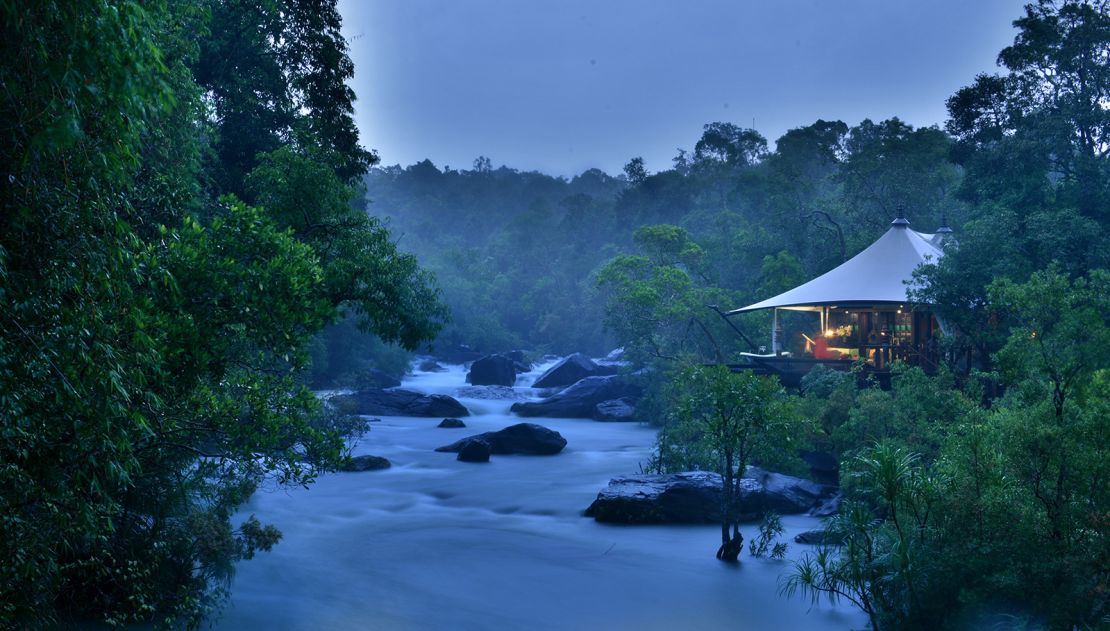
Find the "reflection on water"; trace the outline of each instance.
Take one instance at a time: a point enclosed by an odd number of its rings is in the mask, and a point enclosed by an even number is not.
[[[394,465],[390,470],[326,475],[308,490],[259,492],[243,510],[281,529],[285,538],[271,551],[239,566],[230,602],[215,626],[221,629],[637,629],[861,629],[867,620],[850,608],[810,607],[808,601],[785,599],[777,595],[779,576],[789,564],[747,558],[736,567],[714,559],[720,531],[714,527],[639,526],[625,527],[598,524],[580,514],[613,475],[636,472],[647,457],[655,431],[637,424],[601,423],[578,419],[530,419],[558,431],[569,441],[566,449],[557,456],[494,456],[489,464],[467,464],[432,449],[473,433],[496,430],[522,420],[508,413],[513,400],[462,399],[474,416],[465,418],[467,429],[437,429],[438,419],[383,417],[354,451],[388,457]],[[465,371],[457,365],[442,373],[419,373],[405,380],[404,388],[454,395],[464,384]],[[788,537],[818,525],[812,517],[784,517]],[[531,383],[543,367],[519,381]],[[798,555],[804,546],[791,545],[790,556]]]

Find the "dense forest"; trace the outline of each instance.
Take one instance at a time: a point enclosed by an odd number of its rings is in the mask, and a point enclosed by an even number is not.
[[[457,351],[601,354],[620,346],[660,435],[652,470],[733,470],[753,461],[790,470],[801,447],[834,453],[849,497],[829,527],[844,543],[806,555],[783,585],[783,594],[847,600],[868,614],[874,629],[960,628],[1000,611],[1033,628],[1096,628],[1110,623],[1110,253],[1110,16],[1104,0],[1039,0],[1017,17],[1014,43],[999,53],[999,73],[974,77],[949,100],[946,126],[916,128],[896,118],[858,123],[818,120],[774,140],[728,122],[709,122],[667,170],[651,173],[633,156],[619,175],[590,170],[570,179],[516,170],[480,155],[467,170],[421,163],[386,167],[360,143],[353,117],[352,67],[335,2],[214,0],[3,3],[0,268],[0,627],[42,627],[83,621],[198,626],[225,598],[235,564],[277,544],[281,532],[253,518],[234,525],[231,516],[260,486],[302,486],[345,461],[349,438],[366,429],[360,420],[330,412],[308,388],[355,384],[370,367],[402,375],[413,351],[449,356]],[[836,371],[814,371],[798,391],[705,365],[734,362],[749,345],[709,307],[734,308],[771,296],[837,266],[870,244],[902,213],[920,230],[955,229],[942,259],[921,267],[910,293],[952,324],[937,372],[898,366],[888,390]],[[731,321],[758,344],[768,343],[769,315],[755,312]],[[742,542],[732,521],[723,525],[722,551]]]
[[[345,457],[344,436],[358,425],[329,414],[300,382],[315,332],[347,313],[380,338],[412,348],[434,336],[444,313],[428,276],[361,207],[355,186],[377,157],[360,145],[352,117],[351,67],[334,3],[184,0],[167,2],[4,2],[0,110],[3,121],[3,209],[0,225],[0,626],[26,629],[95,618],[112,625],[152,620],[167,626],[196,626],[225,593],[235,562],[274,545],[281,533],[253,518],[233,527],[230,515],[261,484],[303,485]]]

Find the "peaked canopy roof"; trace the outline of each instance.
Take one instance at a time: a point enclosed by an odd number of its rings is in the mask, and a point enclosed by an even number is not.
[[[835,305],[849,303],[903,303],[907,301],[907,288],[904,282],[912,279],[912,272],[920,265],[928,260],[935,261],[942,256],[941,241],[949,230],[945,228],[939,229],[936,234],[920,233],[909,229],[909,221],[899,217],[891,223],[891,228],[875,242],[858,254],[841,265],[810,281],[776,296],[751,305],[730,311],[726,315],[771,308],[789,308],[803,310],[822,305]]]

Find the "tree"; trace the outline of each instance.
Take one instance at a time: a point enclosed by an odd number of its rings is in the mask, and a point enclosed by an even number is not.
[[[694,158],[695,164],[705,164],[718,163],[734,167],[742,167],[754,165],[764,158],[767,152],[767,144],[765,139],[753,129],[743,129],[731,123],[716,122],[704,125],[702,136],[695,145]]]
[[[642,157],[635,157],[624,166],[623,171],[629,182],[635,185],[642,184],[648,175]]]
[[[933,527],[935,506],[939,501],[938,486],[944,483],[922,467],[916,454],[888,443],[878,443],[852,459],[849,473],[859,501],[846,503],[827,525],[828,531],[842,540],[840,548],[822,547],[815,553],[805,554],[783,584],[782,592],[789,597],[799,593],[806,595],[816,604],[823,596],[833,603],[841,599],[848,600],[868,615],[872,629],[926,629],[938,627],[949,610],[945,599],[932,592],[946,588],[930,556],[938,552]]]
[[[285,145],[296,146],[332,168],[344,184],[359,176],[378,160],[376,155],[360,146],[353,118],[354,93],[346,83],[355,73],[340,29],[341,19],[335,0],[281,0],[277,2],[258,2],[254,0],[203,0],[198,3],[210,18],[192,26],[200,42],[200,54],[190,65],[198,85],[203,89],[206,110],[215,134],[210,172],[219,193],[233,193],[248,201],[254,200],[245,194],[244,178],[255,168],[259,156]]]
[[[775,379],[753,374],[749,371],[733,374],[726,366],[684,368],[669,383],[665,397],[670,408],[669,417],[657,440],[656,466],[661,470],[678,471],[701,468],[719,473],[723,481],[720,509],[722,543],[716,554],[719,560],[735,562],[743,548],[743,537],[739,529],[742,510],[741,478],[754,460],[789,457],[800,446],[804,425],[796,419],[785,392]]]
[[[397,256],[385,231],[364,229],[348,205],[341,172],[366,157],[343,143],[343,121],[327,119],[315,97],[304,96],[293,127],[251,118],[260,147],[277,142],[297,147],[271,156],[252,155],[235,169],[269,156],[272,212],[217,194],[228,169],[203,162],[212,121],[202,109],[202,91],[188,70],[206,33],[203,7],[193,2],[118,2],[0,3],[4,31],[0,109],[6,119],[0,161],[5,176],[0,202],[0,488],[0,626],[37,628],[97,621],[120,627],[134,621],[195,628],[225,595],[234,564],[274,545],[281,534],[252,518],[233,526],[230,516],[265,480],[300,486],[343,461],[352,425],[328,415],[314,395],[298,384],[313,333],[336,318],[341,301],[360,297],[378,308],[367,312],[370,329],[413,346],[433,333],[435,314],[393,314],[395,308],[423,309],[428,301],[371,302],[376,283],[402,283],[384,297],[428,296],[414,265]],[[280,42],[266,38],[271,23],[233,22],[253,44],[294,48],[301,42],[337,36],[337,28],[302,14]],[[312,226],[295,222],[304,215],[327,225],[339,249],[312,239]],[[320,207],[290,202],[293,190],[321,195]],[[228,87],[209,76],[209,98]],[[278,78],[308,81],[314,70]],[[297,83],[302,96],[320,87]]]
[[[1048,202],[1074,208],[1082,215],[1105,223],[1108,190],[1105,185],[1107,156],[1110,152],[1110,113],[1105,106],[1110,99],[1110,65],[1106,64],[1110,37],[1110,14],[1105,0],[1040,0],[1025,6],[1025,15],[1013,22],[1019,31],[1012,45],[1000,52],[997,62],[1009,72],[1003,76],[979,75],[972,86],[962,89],[947,101],[951,117],[947,129],[961,141],[960,160],[970,171],[965,193],[970,198],[1012,201],[1015,208],[1038,209]]]
[[[719,340],[731,340],[731,334],[724,332],[716,318],[711,318],[707,305],[728,304],[726,292],[710,285],[702,272],[704,252],[686,231],[674,225],[646,225],[636,231],[634,238],[643,255],[620,255],[610,260],[597,272],[597,284],[607,295],[605,323],[633,360],[641,363],[670,362],[691,357],[702,357],[724,361],[726,350]]]

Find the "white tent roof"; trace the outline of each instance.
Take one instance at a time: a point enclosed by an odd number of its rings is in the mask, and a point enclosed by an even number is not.
[[[730,311],[726,315],[771,308],[789,308],[802,309],[819,305],[835,305],[849,303],[903,303],[907,301],[907,288],[904,282],[912,279],[912,272],[922,263],[939,259],[943,253],[940,246],[944,234],[941,230],[936,234],[919,233],[908,228],[909,222],[902,217],[893,221],[889,230],[869,247],[836,268],[810,281],[776,296],[748,306]]]

